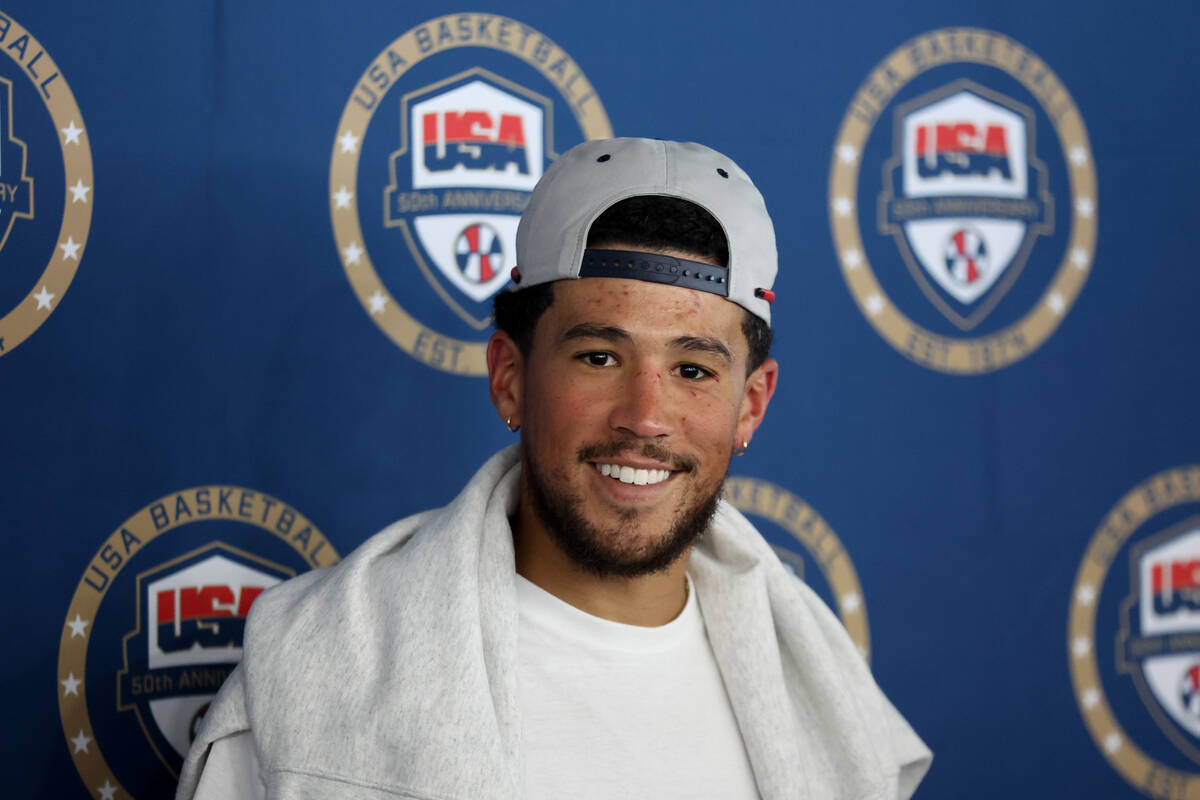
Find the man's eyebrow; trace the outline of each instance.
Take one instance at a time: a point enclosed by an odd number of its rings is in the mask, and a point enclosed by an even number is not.
[[[572,327],[561,335],[560,340],[564,342],[576,339],[595,338],[612,342],[627,342],[632,340],[632,336],[624,329],[614,326],[601,325],[590,323],[582,323]],[[718,357],[732,365],[732,353],[726,345],[717,338],[685,335],[671,340],[669,344],[673,348],[696,352],[707,353]]]
[[[717,339],[709,337],[687,336],[681,336],[671,341],[671,346],[690,351],[704,352],[721,358],[728,364],[732,364],[732,353],[726,345]]]
[[[589,323],[584,323],[573,326],[561,335],[560,340],[565,342],[576,339],[589,338],[596,338],[613,342],[629,341],[632,337],[626,330],[613,326],[607,326]]]

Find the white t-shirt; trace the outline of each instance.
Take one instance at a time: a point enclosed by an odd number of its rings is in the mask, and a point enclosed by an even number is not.
[[[651,628],[616,623],[587,614],[517,575],[519,626],[518,683],[528,798],[678,798],[717,797],[739,800],[759,797],[742,739],[706,634],[698,602],[689,580],[688,600],[680,616],[665,625]],[[195,795],[196,800],[264,800],[266,791],[250,731],[217,740],[212,746]]]
[[[527,796],[530,800],[717,797],[730,800],[759,797],[745,748],[707,637],[696,596],[690,585],[686,606],[677,618],[659,628],[627,625],[592,616],[568,604],[519,576],[519,691]]]

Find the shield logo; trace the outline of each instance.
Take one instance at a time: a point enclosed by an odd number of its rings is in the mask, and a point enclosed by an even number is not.
[[[195,733],[196,726],[219,687],[241,657],[245,618],[252,603],[263,591],[295,575],[294,571],[220,542],[214,542],[137,576],[137,628],[124,637],[124,668],[118,672],[118,708],[135,711],[151,745],[168,770],[177,775]]]
[[[467,323],[482,331],[490,321],[490,298],[507,285],[515,258],[516,227],[529,195],[550,159],[552,105],[549,100],[482,68],[477,67],[404,96],[401,103],[401,148],[390,156],[390,182],[385,191],[385,227],[401,227],[417,263],[438,294]]]
[[[0,249],[4,245],[16,218],[33,219],[33,180],[26,175],[27,161],[27,149],[25,143],[13,135],[13,115],[12,82],[0,77]]]
[[[1117,671],[1131,676],[1143,702],[1164,732],[1183,753],[1200,765],[1200,517],[1195,517],[1145,541],[1131,551],[1131,593],[1122,604],[1120,630],[1117,642]]]
[[[1031,109],[964,78],[897,108],[893,156],[884,164],[884,188],[879,202],[880,230],[894,236],[910,272],[931,302],[958,328],[969,331],[987,316],[1019,276],[1037,236],[1053,233],[1053,210],[1045,165],[1034,155],[1035,119]]]

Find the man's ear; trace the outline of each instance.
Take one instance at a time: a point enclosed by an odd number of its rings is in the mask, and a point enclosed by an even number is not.
[[[778,362],[772,358],[767,358],[747,379],[738,419],[736,446],[741,446],[743,442],[749,442],[763,419],[770,401],[775,391],[778,377]]]
[[[502,420],[510,421],[511,426],[521,425],[523,360],[518,344],[504,331],[496,331],[489,339],[486,351],[490,396]]]

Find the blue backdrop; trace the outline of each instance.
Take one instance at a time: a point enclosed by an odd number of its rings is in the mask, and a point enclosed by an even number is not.
[[[512,265],[512,229],[529,187],[554,156],[582,139],[615,133],[700,141],[732,156],[758,182],[777,226],[781,266],[774,312],[781,387],[750,452],[732,464],[729,495],[840,614],[888,694],[937,754],[919,798],[1200,797],[1200,437],[1196,419],[1199,278],[1188,237],[1196,232],[1197,10],[1190,4],[920,2],[894,5],[684,2],[545,5],[511,0],[470,13],[448,3],[218,2],[104,4],[21,0],[0,11],[0,521],[10,557],[0,674],[10,709],[7,791],[13,797],[169,798],[192,725],[240,652],[240,621],[257,592],[294,573],[332,562],[394,519],[449,500],[488,455],[511,440],[479,376],[490,299]]]

